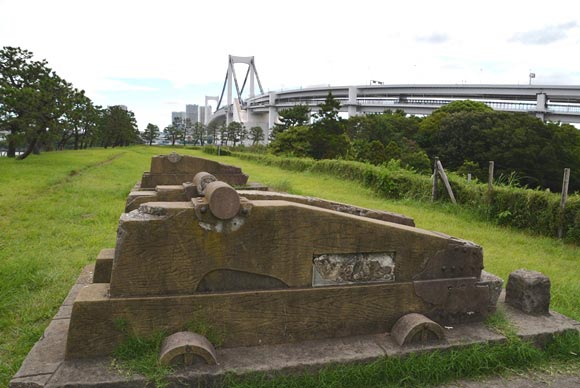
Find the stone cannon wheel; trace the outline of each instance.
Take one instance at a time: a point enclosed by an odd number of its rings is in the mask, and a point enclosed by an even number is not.
[[[396,322],[391,331],[391,335],[400,346],[411,344],[421,344],[433,341],[443,340],[444,336],[444,330],[440,325],[421,314],[415,313],[410,313],[402,317]]]
[[[190,366],[201,362],[210,365],[216,365],[217,361],[215,349],[211,343],[204,336],[191,332],[186,331],[175,333],[165,338],[161,346],[159,357],[159,361],[164,365],[179,365]]]

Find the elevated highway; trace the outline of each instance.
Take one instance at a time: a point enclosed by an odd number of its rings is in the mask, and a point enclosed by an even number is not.
[[[469,99],[482,102],[496,110],[528,113],[546,121],[558,121],[568,123],[580,123],[580,86],[564,85],[501,85],[451,84],[430,85],[426,84],[326,86],[321,86],[279,91],[264,92],[256,69],[254,57],[242,57],[230,55],[224,83],[220,97],[206,97],[206,124],[223,122],[228,124],[232,121],[242,122],[248,127],[259,125],[267,132],[277,123],[279,110],[300,104],[309,106],[314,113],[318,110],[318,104],[324,101],[329,92],[341,103],[341,111],[347,112],[349,117],[361,114],[381,113],[387,110],[402,110],[408,114],[417,115],[427,115],[439,108],[453,101]],[[240,88],[234,64],[244,64],[248,66]],[[208,103],[211,99],[217,102],[216,111],[212,113]],[[244,99],[242,96],[247,85],[249,90],[249,97]],[[254,94],[256,81],[260,91],[259,95]],[[234,85],[236,93],[234,97]]]
[[[315,87],[271,92],[248,98],[243,102],[235,101],[228,110],[227,106],[214,113],[212,120],[225,120],[227,111],[234,118],[233,112],[237,110],[236,121],[242,121],[248,126],[260,125],[267,130],[275,124],[280,110],[299,104],[308,105],[313,112],[317,111],[317,105],[324,101],[329,92],[341,103],[341,111],[347,112],[349,116],[364,114],[381,113],[388,109],[393,110],[400,109],[411,115],[427,115],[444,105],[453,101],[469,99],[482,102],[496,110],[512,112],[525,112],[547,121],[558,121],[568,123],[580,123],[580,86],[556,85],[461,85],[368,85]]]

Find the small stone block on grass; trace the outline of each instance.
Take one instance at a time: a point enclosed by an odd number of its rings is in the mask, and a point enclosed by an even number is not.
[[[549,315],[550,295],[550,279],[542,273],[534,271],[522,269],[518,269],[510,274],[506,288],[506,303],[528,314],[537,315]]]

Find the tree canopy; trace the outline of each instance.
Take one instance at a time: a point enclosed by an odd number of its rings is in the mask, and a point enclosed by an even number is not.
[[[454,171],[468,171],[481,180],[487,179],[488,161],[494,160],[497,175],[515,173],[521,184],[555,190],[560,190],[563,170],[567,166],[572,170],[570,190],[580,190],[580,132],[570,124],[546,123],[527,113],[512,113],[495,111],[483,103],[475,101],[453,101],[423,118],[406,115],[403,111],[386,111],[382,114],[352,116],[345,121],[338,114],[341,105],[329,94],[324,103],[319,105],[319,111],[314,114],[314,123],[288,127],[278,134],[269,149],[274,153],[317,158],[341,158],[355,160],[379,165],[393,159],[400,160],[401,165],[429,174],[432,159],[436,156],[443,160],[447,169]]]
[[[310,108],[306,105],[299,104],[292,107],[280,110],[278,113],[280,123],[275,124],[271,132],[270,136],[271,140],[274,140],[278,134],[292,127],[303,126],[309,123],[310,117]]]
[[[544,187],[556,191],[561,188],[562,172],[565,167],[571,168],[576,181],[574,189],[580,188],[580,142],[580,133],[573,126],[565,124],[545,123],[535,117],[525,113],[466,111],[461,111],[454,113],[440,115],[434,128],[435,120],[424,120],[421,124],[421,132],[429,135],[421,139],[421,143],[430,155],[441,157],[450,169],[458,169],[467,161],[476,163],[480,168],[474,174],[481,179],[486,179],[487,162],[493,160],[497,174],[509,175],[514,170],[517,174],[521,183],[533,187]]]
[[[147,127],[145,129],[142,134],[142,136],[143,140],[151,146],[153,142],[154,141],[158,138],[160,134],[160,130],[158,126],[151,123],[148,123]]]
[[[107,146],[126,145],[140,141],[133,113],[126,110],[121,112],[112,107],[105,109],[95,106],[82,90],[76,89],[49,67],[46,60],[35,60],[32,52],[18,47],[5,46],[0,51],[0,129],[8,132],[7,143],[9,157],[15,157],[17,148],[25,150],[18,158],[23,159],[32,153],[40,152],[40,148],[49,149],[72,147],[76,149],[97,145]]]

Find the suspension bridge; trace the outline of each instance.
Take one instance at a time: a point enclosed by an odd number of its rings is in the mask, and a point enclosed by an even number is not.
[[[377,85],[321,86],[287,90],[265,92],[260,81],[253,56],[243,57],[230,55],[224,82],[220,96],[205,96],[206,124],[228,124],[233,121],[242,122],[247,128],[258,126],[263,128],[268,139],[269,130],[278,121],[278,111],[300,104],[309,106],[314,113],[330,92],[341,104],[340,110],[350,116],[381,113],[387,110],[401,110],[412,115],[428,115],[440,107],[453,101],[467,99],[482,102],[496,110],[512,112],[526,112],[546,121],[557,121],[565,123],[580,123],[580,86],[564,85],[481,85],[474,84],[406,85]],[[240,63],[248,66],[242,82],[239,82],[234,66]],[[212,111],[209,102],[217,102],[216,108]],[[260,91],[256,95],[256,83]]]

